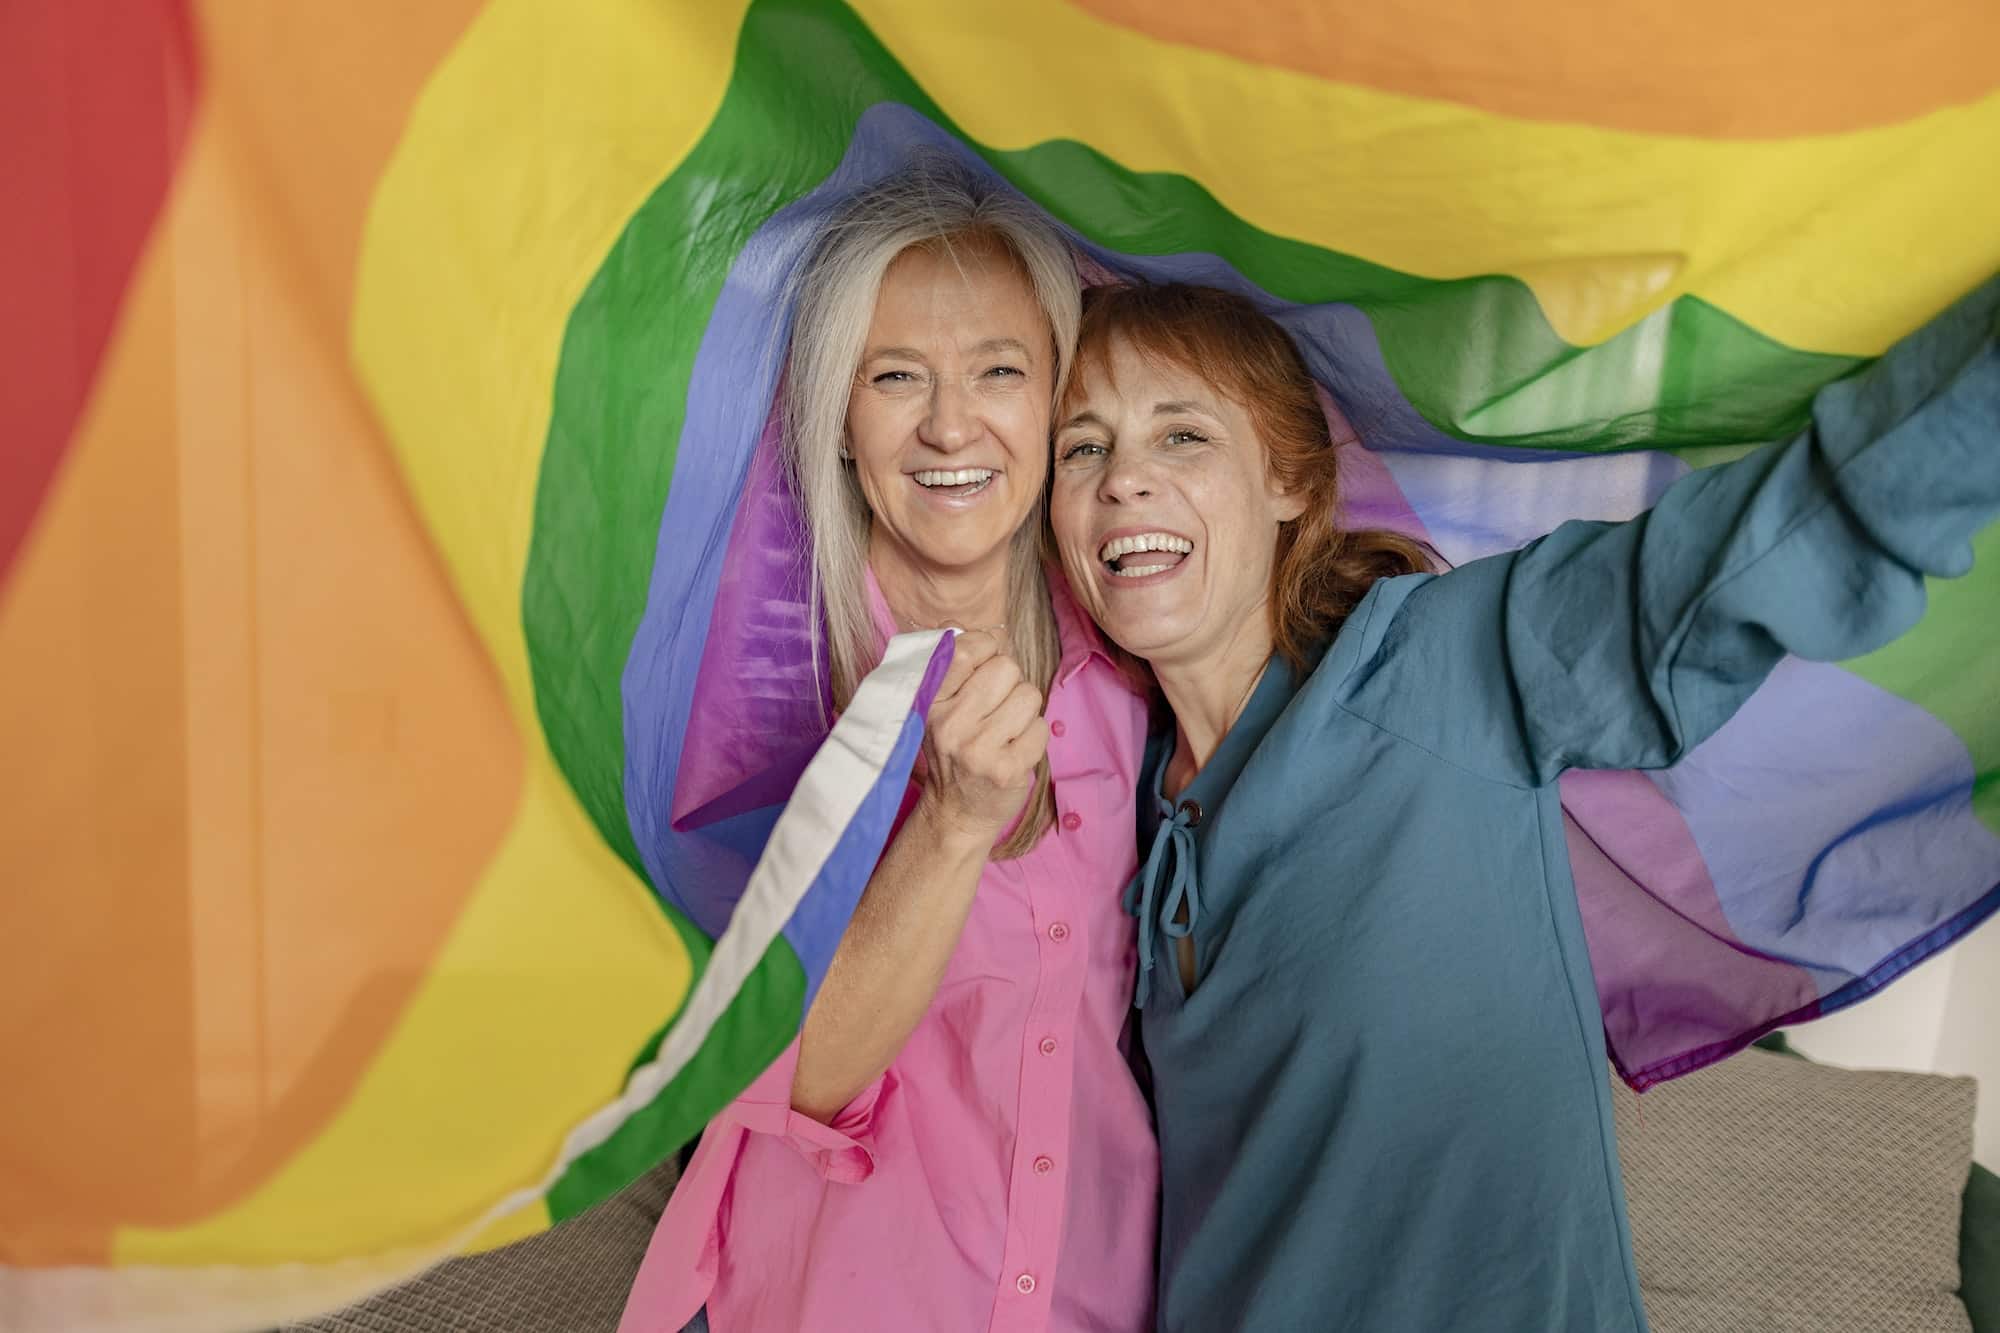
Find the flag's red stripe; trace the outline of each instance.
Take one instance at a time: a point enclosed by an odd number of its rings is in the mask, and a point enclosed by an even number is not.
[[[0,172],[8,197],[0,217],[0,504],[0,581],[5,579],[74,430],[113,329],[126,285],[164,199],[187,136],[198,84],[195,44],[185,0],[63,0],[0,5]]]

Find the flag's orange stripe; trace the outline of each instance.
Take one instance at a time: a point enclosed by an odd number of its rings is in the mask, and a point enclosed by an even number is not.
[[[170,306],[159,267],[142,268],[126,304],[122,332],[107,351],[97,394],[0,602],[0,742],[0,839],[7,883],[0,897],[0,1062],[7,1070],[0,1127],[0,1264],[101,1262],[108,1256],[109,1224],[120,1199],[186,1194],[196,1131],[190,1050],[192,1039],[184,666],[176,455],[161,439],[173,409]]]
[[[268,209],[262,221],[282,229],[288,261],[304,285],[290,297],[307,297],[334,340],[328,354],[345,358],[355,270],[367,208],[418,94],[485,0],[440,0],[414,5],[388,0],[347,0],[326,4],[261,4],[232,0],[196,0],[209,98],[235,130],[245,167]]]
[[[2000,85],[2000,7],[1989,0],[1950,0],[1911,11],[1869,0],[1826,0],[1808,7],[1727,0],[1607,0],[1603,3],[1469,4],[1459,0],[1264,0],[1254,8],[1196,0],[1073,0],[1084,10],[1149,35],[1340,82],[1459,103],[1507,115],[1616,129],[1717,138],[1759,138],[1826,134],[1891,124],[1978,99]]]
[[[114,1226],[187,1224],[242,1196],[313,1137],[342,1104],[417,985],[510,820],[523,759],[490,664],[476,645],[345,361],[345,302],[370,192],[421,84],[475,6],[219,6],[204,18],[209,88],[167,213],[144,258],[88,413],[0,608],[1,845],[10,848],[0,930],[0,1057],[12,1074],[0,1107],[0,1263],[102,1262]]]

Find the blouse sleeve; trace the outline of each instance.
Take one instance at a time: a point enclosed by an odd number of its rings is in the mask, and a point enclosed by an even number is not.
[[[670,1197],[633,1283],[620,1325],[621,1333],[669,1333],[684,1326],[707,1301],[719,1274],[719,1223],[734,1193],[736,1171],[749,1135],[764,1134],[783,1141],[823,1178],[840,1184],[865,1181],[873,1171],[872,1126],[874,1111],[894,1083],[893,1070],[875,1079],[829,1126],[792,1110],[789,1101],[798,1048],[796,1038],[775,1063],[712,1121]]]
[[[873,1124],[875,1111],[894,1079],[893,1067],[875,1079],[829,1123],[823,1123],[792,1108],[790,1097],[799,1050],[796,1038],[771,1067],[718,1115],[716,1123],[740,1125],[745,1130],[783,1140],[823,1177],[837,1183],[857,1183],[868,1178],[874,1167]]]
[[[1426,580],[1408,580],[1363,604],[1363,649],[1341,691],[1350,709],[1454,762],[1500,780],[1540,786],[1568,768],[1652,768],[1670,765],[1727,721],[1785,654],[1832,661],[1871,651],[1916,624],[1925,607],[1925,575],[1957,576],[1972,568],[1971,538],[2000,511],[2000,352],[1995,345],[2000,279],[1996,277],[1865,369],[1818,392],[1807,428],[1790,440],[1682,479],[1647,513],[1622,524],[1571,522],[1526,547]]]

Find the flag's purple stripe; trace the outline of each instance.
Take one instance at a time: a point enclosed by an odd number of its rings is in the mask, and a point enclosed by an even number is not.
[[[1688,472],[1687,464],[1669,453],[1636,450],[1610,455],[1553,455],[1545,451],[1487,446],[1478,455],[1402,450],[1385,451],[1384,460],[1415,512],[1423,519],[1439,552],[1453,565],[1519,548],[1572,517],[1621,521],[1651,508],[1670,485]]]
[[[1609,1047],[1621,1070],[1641,1069],[1685,1052],[1740,1038],[1738,1046],[1754,1039],[1757,1022],[1818,1000],[1814,977],[1786,962],[1745,949],[1726,919],[1713,881],[1685,822],[1644,773],[1573,770],[1559,779],[1570,859]]]
[[[1762,1023],[1744,1033],[1639,1070],[1629,1070],[1620,1065],[1620,1072],[1633,1087],[1640,1091],[1715,1063],[1772,1031],[1822,1017],[1862,1001],[1991,918],[2000,915],[2000,884],[1996,884],[1989,892],[1923,936],[1909,943],[1869,972],[1829,995]]]
[[[779,428],[775,411],[756,445],[724,557],[674,789],[672,816],[676,830],[693,830],[727,816],[784,802],[827,726],[832,706],[821,664],[812,652],[817,627],[809,594],[809,546],[802,516],[785,483],[778,452]]]
[[[844,931],[884,849],[899,814],[922,740],[929,707],[953,656],[954,641],[948,634],[940,642],[897,740],[892,757],[784,929],[784,935],[798,956],[806,978],[805,1006],[809,1008]]]
[[[1655,781],[1683,814],[1720,889],[1731,927],[1746,945],[1813,971],[1824,996],[1874,971],[1886,957],[1941,925],[2000,882],[2000,840],[1971,810],[1974,764],[1959,735],[1925,710],[1835,666],[1788,658],[1727,726]],[[1882,804],[1883,793],[1899,794],[1894,805]]]

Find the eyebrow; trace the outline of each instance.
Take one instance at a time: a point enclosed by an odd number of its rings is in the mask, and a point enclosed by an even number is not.
[[[1214,412],[1193,398],[1175,398],[1170,402],[1153,402],[1152,409],[1153,416],[1171,416],[1177,412],[1199,412],[1204,416],[1214,416]],[[1055,430],[1067,430],[1072,426],[1103,426],[1109,431],[1112,424],[1088,408],[1057,426]]]
[[[1010,351],[1026,359],[1031,359],[1032,354],[1029,348],[1018,339],[1010,337],[1000,337],[983,340],[970,350],[975,354],[1003,351]],[[925,361],[924,355],[916,349],[904,346],[888,346],[868,349],[863,360],[886,359],[901,359],[915,361]]]
[[[1171,415],[1191,411],[1214,417],[1214,412],[1196,400],[1173,400],[1156,403],[1153,410],[1155,416]],[[1079,425],[1092,424],[1104,429],[1109,429],[1109,423],[1097,413],[1086,409],[1065,420],[1057,429],[1066,430]]]

